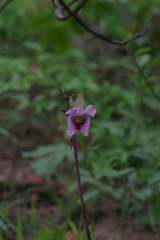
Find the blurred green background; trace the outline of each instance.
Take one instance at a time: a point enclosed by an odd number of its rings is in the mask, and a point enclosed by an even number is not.
[[[74,100],[79,92],[84,94],[85,106],[92,103],[97,111],[96,117],[91,120],[90,135],[86,138],[77,132],[81,176],[84,190],[84,195],[89,213],[93,207],[95,212],[99,211],[104,199],[111,197],[120,203],[120,215],[124,219],[134,213],[140,226],[149,226],[156,235],[160,224],[160,98],[160,83],[159,79],[160,71],[159,65],[160,61],[160,0],[105,0],[89,1],[79,13],[82,19],[94,29],[107,35],[116,40],[124,40],[130,38],[134,33],[146,30],[146,35],[139,39],[124,46],[116,46],[94,37],[87,33],[72,19],[61,22],[54,17],[54,8],[51,2],[46,0],[28,1],[14,0],[0,14],[0,141],[1,188],[0,200],[2,208],[0,214],[0,239],[53,239],[65,239],[66,225],[54,232],[49,228],[44,228],[45,222],[36,229],[36,209],[54,205],[59,207],[59,212],[55,219],[78,219],[80,214],[74,165],[73,153],[70,149],[70,136],[66,134],[67,126],[66,118],[61,110],[66,110],[66,103],[61,88],[64,87],[68,95],[74,94]],[[23,208],[27,208],[30,215],[28,222],[22,227],[22,220],[27,214],[23,213]],[[29,170],[23,175],[23,166],[29,166]],[[17,165],[22,174],[16,176]],[[139,73],[136,62],[139,66],[144,74]],[[94,226],[94,217],[90,219]],[[49,213],[46,218],[53,218]],[[73,223],[69,222],[73,231]],[[156,95],[150,89],[154,88]],[[12,220],[10,212],[14,215]]]

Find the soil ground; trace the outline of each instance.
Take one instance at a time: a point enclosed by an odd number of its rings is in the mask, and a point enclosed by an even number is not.
[[[100,216],[95,223],[94,230],[95,233],[97,234],[95,240],[145,240],[149,240],[154,239],[154,234],[146,229],[141,230],[137,223],[137,220],[135,216],[130,216],[123,220],[121,219],[119,209],[120,211],[120,204],[112,198],[108,198],[104,203],[104,204],[103,208],[106,213],[108,210],[108,214],[105,215],[107,216]]]

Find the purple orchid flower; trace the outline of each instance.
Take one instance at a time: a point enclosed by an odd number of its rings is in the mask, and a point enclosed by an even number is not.
[[[67,133],[72,136],[76,131],[80,131],[84,136],[88,136],[88,131],[90,124],[90,117],[88,116],[94,117],[96,113],[96,110],[92,108],[94,107],[93,105],[89,105],[84,111],[82,110],[84,105],[84,101],[82,93],[80,93],[76,99],[76,107],[70,109],[64,114],[68,115],[68,128]]]

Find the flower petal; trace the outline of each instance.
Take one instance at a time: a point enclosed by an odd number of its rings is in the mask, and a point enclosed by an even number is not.
[[[84,105],[84,101],[83,94],[81,93],[77,95],[79,96],[76,98],[76,107],[81,107],[82,109]]]
[[[73,114],[69,115],[67,119],[68,123],[68,128],[67,133],[72,136],[72,134],[73,136],[76,130],[77,132],[77,127],[75,123],[74,124],[72,117],[73,119],[73,115],[71,115]]]
[[[67,115],[73,113],[75,113],[77,111],[77,107],[76,107],[69,109],[65,114]]]
[[[84,113],[85,113],[93,117],[94,117],[96,113],[96,109],[91,109],[95,106],[92,105],[90,105],[85,109]]]
[[[79,130],[84,136],[88,136],[88,131],[90,124],[90,117],[86,115],[86,117],[87,117],[85,122],[82,124],[81,125],[79,129]]]

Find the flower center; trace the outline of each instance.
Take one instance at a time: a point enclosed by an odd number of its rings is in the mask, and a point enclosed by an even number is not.
[[[73,121],[77,124],[83,124],[86,120],[86,115],[85,114],[79,115],[81,114],[75,114],[73,118]]]
[[[75,118],[74,121],[74,122],[78,124],[83,123],[83,120],[79,118]]]

